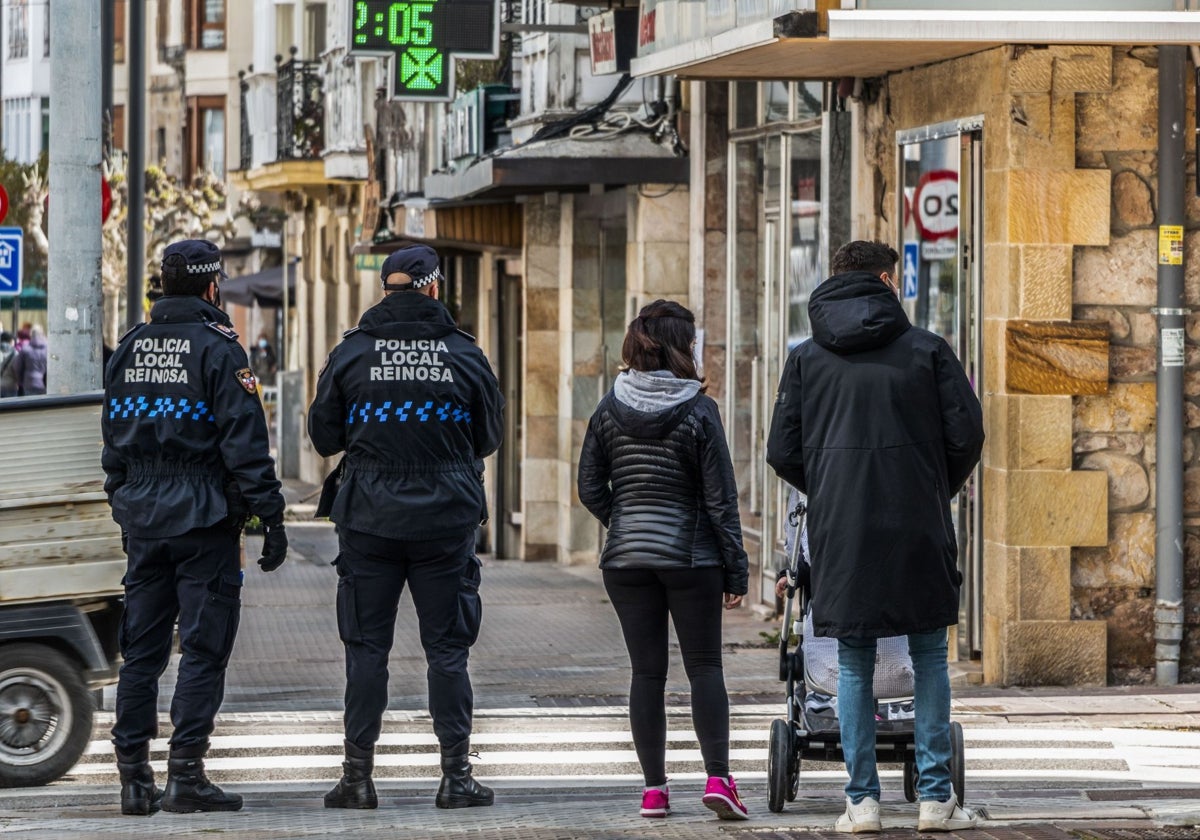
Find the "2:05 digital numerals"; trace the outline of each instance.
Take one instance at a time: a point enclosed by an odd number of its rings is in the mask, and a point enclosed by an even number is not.
[[[386,11],[371,11],[372,4],[363,0],[355,0],[354,43],[358,45],[367,45],[369,33],[378,38],[385,38],[389,43],[397,46],[426,45],[432,41],[432,22],[426,18],[434,8],[433,2],[396,2],[389,4]]]

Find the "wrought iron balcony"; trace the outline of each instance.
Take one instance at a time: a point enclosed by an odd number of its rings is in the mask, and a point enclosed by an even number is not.
[[[277,124],[277,160],[319,160],[324,149],[324,95],[319,62],[297,60],[293,47],[292,59],[276,66]]]

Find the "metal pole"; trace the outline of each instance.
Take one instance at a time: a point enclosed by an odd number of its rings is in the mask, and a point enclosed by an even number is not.
[[[113,70],[115,43],[115,0],[101,0],[101,27],[100,31],[101,51],[101,82],[104,138],[104,154],[106,159],[110,158],[115,141],[113,134]]]
[[[288,222],[285,214],[282,224],[281,245],[283,267],[282,288],[282,315],[283,323],[279,359],[283,370],[290,369],[287,353],[290,346],[289,335],[290,318],[289,313],[289,300],[290,294],[289,279]]]
[[[102,320],[101,251],[101,124],[100,43],[96,35],[100,26],[99,3],[94,0],[56,0],[55,13],[50,18],[52,49],[50,76],[51,81],[49,159],[49,240],[51,244],[48,262],[48,393],[71,394],[97,390],[102,381],[100,341]]]
[[[145,68],[145,0],[133,0],[128,5],[129,35],[127,53],[128,79],[127,107],[128,185],[127,228],[127,329],[144,320],[145,266],[144,196],[145,188],[145,127],[144,106],[146,93]]]
[[[1185,315],[1183,247],[1185,159],[1185,46],[1160,46],[1158,88],[1159,225],[1158,229],[1157,308],[1160,341],[1157,366],[1156,497],[1156,602],[1155,606],[1156,682],[1160,685],[1177,685],[1183,626],[1183,391]]]

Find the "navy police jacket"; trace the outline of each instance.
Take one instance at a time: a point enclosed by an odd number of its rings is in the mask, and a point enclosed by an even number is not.
[[[415,540],[445,538],[471,533],[486,517],[482,459],[498,449],[503,433],[503,399],[488,361],[469,335],[458,331],[446,307],[424,293],[405,291],[390,294],[363,314],[358,324],[331,353],[319,377],[315,399],[308,413],[309,434],[317,452],[326,457],[345,451],[340,480],[329,516],[342,529],[393,539]]]
[[[285,505],[269,451],[266,423],[253,372],[225,313],[198,297],[182,295],[164,297],[153,306],[150,323],[135,327],[123,337],[108,364],[102,420],[105,485],[115,520],[135,538],[169,538],[228,519],[233,523],[251,512],[267,523],[281,521]]]

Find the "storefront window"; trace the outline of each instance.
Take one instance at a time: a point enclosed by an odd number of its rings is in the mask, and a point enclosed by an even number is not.
[[[761,87],[764,95],[763,112],[766,123],[783,122],[789,121],[789,109],[790,87],[789,82],[765,82]]]
[[[821,85],[805,86],[798,82],[733,83],[734,134],[730,151],[727,324],[728,345],[725,413],[737,481],[746,547],[752,563],[752,591],[767,601],[773,596],[774,573],[782,559],[785,487],[765,465],[765,448],[776,389],[788,352],[810,335],[807,300],[824,275],[824,227],[821,212],[821,131],[796,124],[820,119]],[[760,117],[752,123],[744,109],[750,87]],[[802,109],[797,91],[802,88],[815,98],[815,111]]]
[[[824,277],[821,255],[820,152],[820,132],[809,132],[788,136],[790,160],[789,182],[790,192],[790,239],[787,265],[786,348],[788,352],[812,334],[807,310],[809,297]]]
[[[809,81],[795,83],[796,92],[795,115],[794,119],[798,122],[820,118],[823,112],[824,83],[820,82]]]
[[[758,87],[755,82],[738,82],[733,84],[733,110],[734,116],[733,129],[754,127],[757,123]]]

